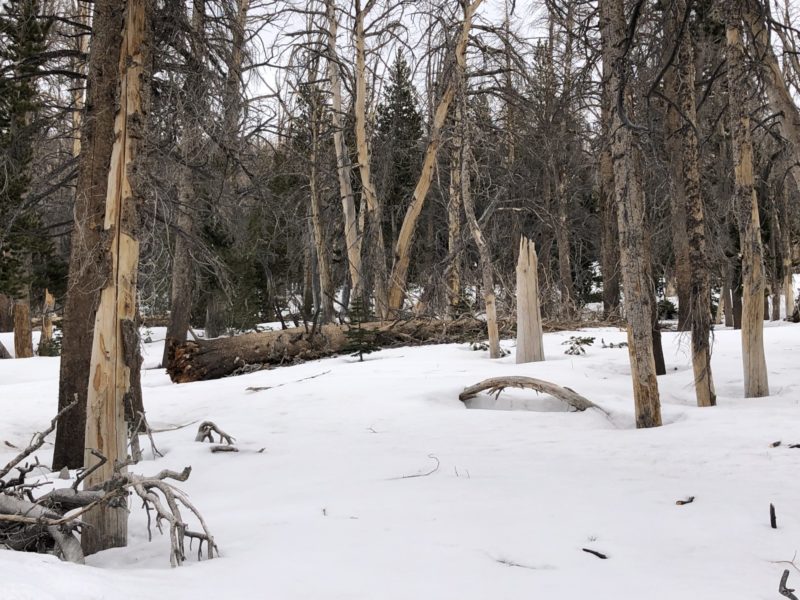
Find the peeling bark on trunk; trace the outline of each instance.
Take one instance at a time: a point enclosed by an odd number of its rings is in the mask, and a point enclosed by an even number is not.
[[[103,225],[110,159],[114,140],[114,113],[117,100],[118,70],[121,42],[122,17],[125,4],[122,0],[94,0],[93,32],[87,74],[86,108],[81,131],[81,153],[79,160],[69,264],[69,279],[63,315],[58,407],[60,412],[78,397],[78,405],[61,417],[57,427],[52,467],[57,470],[65,466],[76,468],[83,466],[86,411],[86,397],[88,386],[94,321],[101,290],[105,284],[108,269],[103,259],[105,240]]]
[[[706,250],[704,210],[700,179],[698,141],[695,127],[697,122],[695,92],[695,54],[689,28],[685,27],[681,37],[675,66],[677,99],[683,115],[689,122],[680,127],[682,179],[685,202],[685,221],[683,228],[687,237],[688,264],[690,265],[689,310],[680,310],[689,317],[692,339],[692,359],[696,396],[698,406],[714,406],[717,402],[711,370],[710,332],[711,328],[710,297],[710,286]],[[677,0],[675,11],[677,15],[685,15],[687,0]]]
[[[539,361],[544,361],[542,327],[538,285],[538,260],[534,244],[531,240],[521,236],[518,261],[516,269],[517,287],[517,339],[516,364]]]
[[[730,10],[726,27],[729,101],[730,118],[733,135],[733,148],[735,179],[735,200],[739,227],[742,258],[742,347],[745,397],[758,397],[770,395],[763,343],[763,304],[765,283],[758,203],[754,186],[753,155],[748,104],[748,92],[752,87],[745,63],[741,18],[744,0],[736,0]]]
[[[613,98],[621,99],[612,110],[612,151],[620,244],[620,253],[628,330],[629,349],[637,428],[661,426],[661,411],[653,348],[651,307],[649,302],[650,282],[647,265],[640,253],[645,244],[644,221],[644,197],[640,175],[637,171],[636,147],[631,130],[623,122],[620,107],[630,108],[622,76],[626,68],[625,59],[622,53],[626,32],[626,23],[623,0],[603,0],[602,18],[608,19],[607,29],[613,68],[610,83]]]
[[[145,74],[149,48],[147,0],[128,0],[123,28],[120,58],[118,68],[120,77],[119,104],[114,123],[115,139],[110,164],[104,226],[108,242],[103,258],[109,266],[109,276],[103,288],[95,322],[91,359],[92,370],[87,398],[86,443],[85,465],[88,469],[98,464],[98,459],[89,451],[96,450],[108,460],[86,476],[85,487],[102,484],[113,476],[118,464],[127,461],[127,435],[124,414],[126,404],[131,402],[131,371],[139,368],[130,339],[130,330],[136,327],[136,283],[139,247],[138,238],[139,218],[138,205],[141,199],[137,177],[137,157],[144,132],[148,84]],[[86,555],[108,548],[127,545],[127,511],[125,507],[115,508],[104,506],[94,508],[85,515],[82,545]]]
[[[466,59],[466,50],[473,17],[482,0],[473,0],[464,6],[464,18],[458,40],[451,58],[452,72],[443,94],[434,112],[429,141],[422,164],[421,173],[402,224],[395,249],[393,269],[391,275],[388,299],[390,316],[397,316],[401,310],[404,301],[410,257],[410,251],[418,219],[423,207],[432,181],[438,150],[441,144],[442,131],[450,105],[453,101],[464,72]]]

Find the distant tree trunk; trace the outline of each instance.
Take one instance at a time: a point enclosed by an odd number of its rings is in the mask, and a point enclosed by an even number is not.
[[[33,357],[32,331],[31,322],[29,292],[26,291],[23,295],[15,299],[13,307],[14,331],[14,345],[16,358],[28,358]]]
[[[780,196],[780,206],[779,210],[782,224],[781,230],[782,280],[781,289],[784,299],[786,318],[790,320],[794,307],[793,301],[795,293],[793,286],[792,251],[792,232],[789,203],[789,198],[788,181],[784,180]]]
[[[201,128],[200,115],[203,102],[203,74],[200,67],[203,50],[200,41],[204,38],[205,16],[205,0],[192,0],[191,30],[187,33],[188,43],[193,60],[189,65],[190,72],[186,76],[181,114],[183,128],[179,147],[181,160],[178,181],[178,195],[175,240],[173,251],[170,312],[170,318],[165,337],[162,365],[166,366],[173,347],[186,341],[188,331],[191,326],[191,310],[194,298],[195,286],[194,258],[192,254],[193,238],[195,234],[195,213],[199,204],[198,192],[196,188],[193,164],[197,162],[200,149]]]
[[[563,318],[569,319],[573,316],[575,307],[574,290],[570,253],[570,243],[569,239],[570,233],[568,218],[569,199],[567,195],[566,180],[567,176],[564,170],[559,175],[556,188],[558,225],[556,229],[556,235],[558,254],[559,276],[559,285],[561,292],[561,304],[559,312]]]
[[[42,318],[41,333],[39,342],[39,346],[50,344],[53,338],[53,312],[55,305],[55,299],[45,288],[44,301],[42,311]]]
[[[366,220],[370,236],[367,249],[372,255],[371,265],[374,275],[375,298],[379,316],[386,319],[389,311],[387,291],[386,272],[387,267],[383,231],[383,218],[382,201],[378,199],[371,172],[371,155],[366,126],[367,115],[366,110],[367,77],[364,20],[366,15],[359,0],[355,0],[355,37],[356,58],[355,73],[356,77],[355,88],[355,134],[362,189],[368,214]],[[374,4],[368,1],[368,5]]]
[[[611,123],[612,91],[610,87],[613,67],[613,49],[610,44],[609,19],[605,16],[600,19],[602,53],[603,57],[602,64],[602,100],[601,109],[602,145],[599,162],[599,194],[601,221],[601,269],[603,284],[603,314],[606,319],[619,317],[620,288],[619,273],[619,246],[615,194],[613,162],[611,152],[611,136],[609,128]]]
[[[438,150],[441,144],[442,131],[449,109],[462,78],[466,62],[466,52],[473,16],[483,0],[472,0],[464,6],[464,18],[456,45],[452,55],[453,69],[441,98],[436,106],[431,126],[430,137],[421,168],[421,173],[402,224],[394,254],[394,263],[391,275],[388,299],[390,316],[396,316],[402,308],[405,295],[407,275],[410,262],[410,251],[417,222],[423,207],[432,181]]]
[[[338,25],[335,0],[326,0],[326,11],[328,26],[328,48],[327,67],[332,97],[332,110],[331,117],[337,165],[337,172],[344,217],[344,229],[352,298],[358,298],[361,293],[362,260],[361,251],[361,232],[358,225],[354,197],[351,180],[352,170],[349,154],[344,135],[341,81],[339,71],[339,62],[336,43]]]
[[[101,257],[109,267],[108,278],[102,290],[94,327],[91,359],[92,371],[87,398],[86,443],[85,465],[88,469],[97,466],[85,479],[85,486],[90,487],[107,481],[127,458],[127,431],[124,417],[126,404],[131,403],[131,372],[138,371],[136,307],[136,285],[139,251],[138,233],[141,196],[137,157],[146,132],[144,128],[149,84],[146,80],[145,66],[149,64],[148,0],[128,0],[122,34],[122,49],[119,64],[119,102],[114,124],[115,140],[111,159],[104,228],[109,243]],[[86,555],[108,548],[127,545],[127,507],[97,506],[83,516],[82,546]],[[108,460],[102,465],[92,453],[95,449]]]
[[[225,321],[224,317],[225,301],[225,296],[221,290],[215,289],[209,293],[206,304],[205,333],[205,338],[213,338],[218,337],[225,332]]]
[[[471,148],[469,124],[466,108],[466,89],[461,94],[462,121],[461,174],[461,193],[466,220],[469,225],[473,239],[478,249],[480,258],[484,299],[489,342],[490,359],[503,357],[499,342],[494,284],[494,268],[492,264],[490,249],[476,217],[474,203],[471,192],[470,169],[473,160]]]
[[[742,312],[742,345],[745,397],[759,397],[769,395],[768,379],[763,344],[763,304],[765,281],[763,267],[763,254],[757,198],[754,186],[753,163],[753,154],[748,103],[748,93],[752,88],[745,62],[741,20],[745,0],[735,0],[729,9],[726,26],[729,103],[732,133],[735,177],[735,196],[742,254],[743,305]]]
[[[684,210],[685,221],[683,227],[687,240],[687,256],[690,269],[688,309],[679,305],[679,316],[689,315],[692,334],[692,359],[696,396],[698,406],[714,406],[717,402],[711,370],[710,332],[711,328],[710,295],[710,285],[706,252],[704,207],[701,189],[698,144],[696,129],[697,118],[695,92],[695,52],[688,25],[680,37],[677,58],[675,63],[677,100],[684,118],[688,120],[679,130],[681,134],[681,157],[683,192],[686,204]],[[687,0],[677,0],[675,12],[680,19],[686,14]]]
[[[516,360],[517,364],[544,360],[542,328],[538,288],[538,260],[533,242],[525,237],[521,237],[519,255],[516,269],[517,283],[517,341]]]
[[[626,69],[623,47],[626,34],[626,21],[624,9],[624,0],[603,0],[600,17],[608,20],[607,30],[613,59],[613,71],[610,82],[613,98],[622,98],[622,107],[617,104],[612,111],[612,150],[616,200],[620,241],[620,252],[626,312],[637,427],[652,427],[661,425],[661,410],[653,349],[651,305],[648,298],[651,284],[647,267],[640,258],[641,249],[645,243],[644,223],[645,219],[644,204],[641,176],[637,169],[636,148],[631,129],[624,123],[620,108],[630,106],[624,86],[623,75]]]
[[[13,300],[8,296],[0,293],[0,333],[10,332],[13,331]]]
[[[461,136],[461,110],[459,106],[454,111],[452,146],[450,161],[450,178],[447,210],[448,218],[448,253],[450,260],[447,273],[448,311],[449,315],[455,318],[461,310],[462,301],[461,284],[461,150],[462,143]]]
[[[76,468],[83,466],[86,405],[94,321],[101,290],[105,285],[107,270],[102,260],[104,244],[103,224],[109,167],[114,137],[114,117],[117,92],[122,20],[125,3],[121,0],[94,0],[93,32],[87,74],[86,108],[81,131],[81,153],[79,160],[69,264],[69,282],[64,304],[58,407],[62,410],[77,397],[78,405],[60,418],[57,427],[52,467],[57,471],[65,466]]]
[[[311,143],[309,186],[311,213],[312,237],[314,241],[320,287],[317,307],[320,309],[320,321],[324,323],[331,323],[335,316],[335,312],[333,303],[335,292],[331,277],[329,257],[329,245],[325,237],[322,220],[322,209],[320,196],[318,188],[318,173],[319,130],[322,125],[322,107],[316,106],[316,99],[312,104],[313,121],[310,125],[312,130]]]
[[[721,295],[721,301],[723,305],[725,318],[724,323],[726,327],[734,327],[734,320],[731,284],[731,276],[726,273]]]

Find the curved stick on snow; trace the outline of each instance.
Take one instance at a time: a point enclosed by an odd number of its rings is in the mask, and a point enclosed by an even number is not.
[[[203,442],[207,440],[211,443],[216,443],[212,433],[217,433],[220,437],[220,442],[223,441],[230,445],[234,444],[235,438],[223,431],[214,423],[210,421],[205,421],[200,424],[195,440],[197,442]]]
[[[608,415],[604,409],[569,388],[560,386],[540,379],[520,376],[507,376],[487,379],[476,384],[468,387],[459,395],[459,400],[464,401],[474,397],[482,391],[487,391],[497,397],[506,388],[512,387],[523,389],[531,389],[554,397],[566,403],[578,411],[583,411],[589,408],[595,408]]]

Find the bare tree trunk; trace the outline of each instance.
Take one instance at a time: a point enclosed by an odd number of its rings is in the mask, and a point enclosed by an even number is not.
[[[543,349],[543,339],[538,287],[538,259],[533,241],[521,236],[519,255],[516,269],[517,283],[517,339],[516,364],[545,360]]]
[[[76,407],[63,415],[58,421],[52,467],[57,470],[65,466],[76,468],[83,466],[87,392],[89,381],[93,328],[99,297],[107,276],[105,266],[101,259],[104,251],[103,219],[110,161],[114,139],[114,118],[119,78],[118,70],[121,42],[122,19],[125,3],[121,0],[94,0],[93,31],[87,77],[86,112],[81,131],[81,143],[69,264],[69,278],[62,323],[62,347],[58,406],[61,411],[78,397],[79,401]]]
[[[759,397],[769,395],[768,378],[763,343],[763,305],[765,281],[763,266],[763,249],[761,239],[759,214],[753,174],[753,155],[748,104],[748,90],[752,89],[745,63],[741,18],[743,13],[744,0],[736,0],[730,10],[726,26],[729,102],[733,144],[735,179],[735,196],[740,235],[742,262],[743,303],[742,312],[742,345],[745,397]]]
[[[637,171],[636,148],[630,128],[624,123],[620,108],[630,108],[622,76],[626,68],[623,46],[626,34],[626,23],[623,0],[603,0],[600,19],[608,19],[607,28],[614,70],[610,80],[611,97],[623,99],[612,111],[612,152],[620,244],[620,252],[625,301],[625,310],[628,323],[628,335],[637,428],[661,426],[661,411],[653,348],[651,307],[648,299],[651,284],[647,266],[642,259],[640,253],[645,244],[644,221],[644,197],[640,175]]]
[[[424,205],[433,176],[436,159],[441,142],[441,135],[447,114],[463,75],[466,62],[466,49],[474,15],[483,0],[473,0],[464,6],[464,18],[452,58],[452,72],[444,92],[436,107],[431,127],[430,138],[423,161],[420,176],[414,191],[412,200],[405,215],[395,250],[393,266],[388,297],[390,316],[397,315],[402,308],[410,259],[410,252],[417,221]]]
[[[49,290],[45,289],[44,300],[42,311],[42,318],[41,333],[39,343],[40,348],[43,343],[46,345],[52,342],[53,336],[53,313],[55,305],[55,299],[49,292]]]
[[[710,285],[706,252],[704,207],[701,191],[698,144],[696,129],[695,68],[695,56],[693,44],[689,30],[685,27],[679,42],[679,48],[675,65],[677,99],[683,115],[688,121],[681,128],[681,158],[683,191],[686,203],[684,211],[686,219],[683,228],[687,238],[688,263],[690,267],[689,310],[681,310],[680,315],[689,314],[692,334],[692,359],[696,396],[698,406],[714,406],[717,402],[711,370],[710,332],[711,328],[710,295]],[[677,0],[675,12],[680,19],[686,13],[687,0]]]
[[[781,231],[782,279],[781,289],[784,299],[786,318],[790,319],[794,309],[794,298],[795,292],[793,286],[792,251],[792,233],[789,204],[789,196],[788,183],[785,179],[780,196],[780,212],[782,224]]]
[[[34,356],[32,340],[32,333],[30,309],[30,296],[27,287],[25,293],[16,299],[13,306],[14,332],[14,346],[16,358],[29,358]]]
[[[335,292],[331,277],[329,258],[328,254],[330,245],[326,241],[322,221],[322,211],[317,182],[317,160],[319,141],[319,130],[321,126],[322,110],[313,100],[311,129],[312,127],[309,186],[311,210],[312,236],[314,241],[320,285],[318,306],[321,312],[321,322],[328,323],[333,321],[335,314],[333,301]]]
[[[361,232],[358,226],[353,189],[351,181],[352,171],[349,154],[344,135],[341,81],[339,71],[339,60],[336,43],[338,25],[335,0],[326,0],[326,11],[328,26],[328,48],[327,67],[332,97],[332,112],[331,116],[337,164],[337,172],[344,217],[344,229],[351,286],[351,296],[356,299],[361,293],[362,258],[361,253]]]
[[[489,342],[490,359],[503,357],[499,342],[494,285],[494,270],[491,259],[491,252],[476,217],[474,203],[471,192],[470,169],[473,160],[470,142],[470,132],[466,106],[466,89],[462,88],[461,99],[462,125],[461,170],[461,194],[466,220],[470,228],[473,239],[478,249],[480,258],[484,299]]]
[[[448,214],[448,253],[451,261],[448,266],[447,277],[448,301],[448,312],[451,317],[456,317],[461,310],[462,301],[461,282],[461,151],[462,142],[460,132],[461,126],[461,109],[457,106],[454,112],[452,146],[450,161],[450,176],[448,202],[447,208]]]
[[[89,3],[75,0],[75,21],[76,49],[82,54],[88,54],[89,50],[89,44],[90,34],[82,28],[90,25]],[[73,157],[79,157],[81,150],[81,127],[85,100],[84,91],[81,86],[76,85],[72,92],[73,98],[73,109],[72,116],[74,136],[73,141]],[[85,70],[81,64],[76,63],[73,67],[78,72],[83,73]]]
[[[125,406],[131,395],[131,371],[139,368],[131,332],[136,330],[136,284],[139,248],[137,234],[139,227],[138,203],[142,200],[136,173],[138,152],[143,136],[149,84],[144,80],[149,48],[147,0],[128,0],[122,34],[122,49],[118,68],[120,76],[119,106],[114,123],[115,139],[110,165],[104,227],[109,242],[104,258],[109,266],[108,278],[103,288],[95,322],[91,357],[92,373],[87,398],[86,447],[85,464],[87,468],[98,467],[86,476],[85,485],[90,487],[108,480],[127,458],[127,433],[124,417]],[[82,546],[86,555],[108,548],[127,545],[127,509],[98,506],[84,516]],[[92,450],[99,452],[107,460],[101,465]]]
[[[9,332],[13,331],[13,299],[4,294],[0,294],[0,333]]]
[[[609,127],[611,123],[612,92],[610,85],[613,69],[613,49],[610,44],[609,22],[607,18],[601,18],[600,25],[602,29],[601,39],[603,59],[602,64],[603,75],[602,86],[601,125],[603,134],[599,163],[599,182],[600,210],[602,223],[601,242],[601,268],[603,283],[603,314],[606,319],[619,316],[620,289],[618,228],[617,223],[613,162],[611,152],[611,136]]]
[[[570,255],[570,245],[569,238],[570,232],[568,220],[568,201],[566,186],[566,172],[562,171],[559,175],[556,188],[558,225],[556,229],[556,236],[558,253],[559,275],[559,285],[561,292],[561,305],[559,311],[563,317],[569,319],[574,313],[575,306],[574,293]]]
[[[722,296],[721,301],[723,305],[725,318],[724,323],[726,327],[734,327],[734,315],[732,299],[731,279],[732,279],[730,274],[726,272],[725,279],[722,290]]]
[[[362,189],[368,213],[366,219],[370,237],[368,250],[372,253],[372,264],[375,298],[379,316],[384,319],[388,316],[389,308],[387,292],[386,272],[387,266],[383,233],[383,219],[382,202],[378,199],[371,172],[371,155],[366,127],[366,109],[367,77],[364,20],[367,12],[374,2],[367,0],[367,7],[362,11],[361,0],[355,0],[355,26],[354,37],[356,54],[355,77],[355,134]]]

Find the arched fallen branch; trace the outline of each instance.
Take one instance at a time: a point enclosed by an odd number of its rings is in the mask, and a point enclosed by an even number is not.
[[[540,379],[520,376],[504,377],[490,378],[468,387],[458,396],[461,401],[465,401],[474,397],[481,392],[487,391],[497,397],[505,389],[510,387],[524,389],[531,389],[554,397],[564,402],[579,411],[583,411],[589,408],[595,408],[608,415],[604,409],[569,388],[560,386]]]

